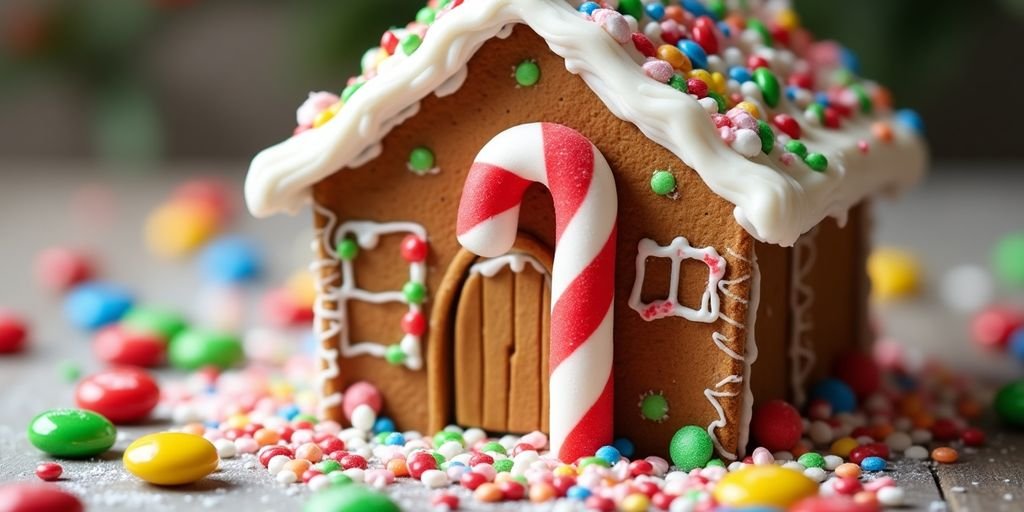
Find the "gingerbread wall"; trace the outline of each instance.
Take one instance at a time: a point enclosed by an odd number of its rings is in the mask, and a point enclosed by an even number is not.
[[[357,380],[372,380],[385,394],[384,414],[393,418],[401,429],[427,430],[453,421],[452,379],[453,351],[449,334],[451,318],[438,309],[436,295],[450,263],[461,256],[455,233],[456,213],[465,176],[478,150],[495,135],[513,125],[541,121],[560,123],[582,132],[600,149],[615,173],[619,202],[619,236],[617,245],[614,362],[616,435],[633,439],[642,454],[664,454],[673,433],[683,425],[723,421],[725,426],[715,431],[727,451],[736,450],[744,364],[715,344],[714,338],[741,359],[744,352],[754,242],[732,219],[733,206],[711,192],[697,174],[664,149],[649,140],[634,126],[613,117],[579,77],[567,73],[563,62],[529,29],[520,25],[508,39],[488,41],[469,64],[468,81],[453,96],[424,98],[419,113],[392,131],[383,141],[383,155],[358,168],[342,170],[313,187],[315,201],[336,214],[341,220],[414,221],[426,227],[429,245],[426,282],[431,298],[424,307],[432,321],[424,341],[425,368],[416,372],[368,355],[341,359],[337,389]],[[724,319],[705,324],[674,317],[647,322],[626,303],[635,279],[635,261],[639,241],[646,237],[666,246],[677,236],[685,236],[693,247],[713,247],[727,262],[721,308]],[[399,289],[408,272],[398,255],[399,237],[384,237],[376,250],[361,253],[354,264],[360,287],[370,289]],[[403,336],[398,324],[404,307],[359,305],[348,308],[350,332],[355,339],[370,337],[393,343]],[[521,231],[551,247],[554,241],[554,221],[550,196],[538,185],[528,190],[522,210]],[[679,299],[694,308],[708,279],[707,265],[690,260],[683,264]],[[648,263],[643,300],[665,299],[670,271],[665,262],[653,259]],[[435,152],[440,173],[420,177],[405,168],[410,150],[423,145]],[[650,175],[655,169],[670,169],[679,184],[678,199],[656,196],[649,186]],[[668,416],[657,422],[642,418],[638,405],[643,394],[661,392],[669,404]],[[543,74],[537,86],[519,88],[512,76],[513,66],[529,58],[537,61]],[[761,342],[771,345],[778,332],[764,331]],[[785,370],[758,363],[766,375]],[[711,400],[720,403],[725,418],[720,418]],[[327,220],[317,214],[316,224],[322,228]]]

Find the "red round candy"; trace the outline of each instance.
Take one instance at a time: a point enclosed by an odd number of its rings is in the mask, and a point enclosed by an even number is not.
[[[511,456],[514,457],[519,454],[526,451],[538,451],[533,445],[526,443],[518,443],[512,448],[511,452]]]
[[[284,455],[290,457],[294,455],[291,449],[285,446],[279,445],[271,445],[260,449],[257,455],[259,463],[264,467],[268,467],[270,459],[278,455]]]
[[[837,129],[841,127],[841,117],[839,111],[834,108],[834,107],[830,106],[824,108],[824,123],[827,128]]]
[[[344,441],[336,437],[330,437],[317,442],[323,453],[329,454],[346,449]]]
[[[641,33],[632,33],[631,38],[634,46],[644,57],[651,58],[656,56],[656,50],[654,45],[648,37]]]
[[[186,182],[178,186],[172,194],[172,200],[184,201],[199,205],[213,213],[219,225],[227,224],[234,212],[235,207],[234,196],[235,192],[231,185],[221,180],[213,178],[198,178]]]
[[[459,498],[453,494],[445,492],[441,492],[433,496],[431,500],[432,507],[438,508],[445,507],[450,510],[457,510],[459,507]]]
[[[63,473],[63,469],[59,464],[52,462],[42,462],[37,465],[35,472],[36,476],[42,480],[47,481],[55,481],[60,478],[61,474]]]
[[[773,40],[776,44],[784,46],[789,46],[790,40],[790,32],[784,28],[779,26],[773,26],[770,31]]]
[[[810,74],[798,73],[789,74],[788,80],[787,78],[788,85],[804,89],[813,89],[813,79]]]
[[[56,485],[36,483],[14,483],[0,485],[0,512],[81,512],[85,509],[79,499],[74,495],[66,492]]]
[[[661,490],[658,484],[652,481],[647,480],[643,481],[634,483],[634,487],[635,491],[641,493],[645,495],[649,498]]]
[[[971,326],[972,337],[977,343],[987,348],[1001,350],[1005,349],[1011,334],[1018,328],[1024,325],[1024,313],[1005,307],[992,307],[977,314],[972,321]]]
[[[985,432],[980,429],[974,427],[965,429],[961,433],[961,439],[965,445],[975,447],[984,445],[986,440]]]
[[[461,477],[460,482],[462,486],[469,490],[476,490],[481,485],[487,481],[487,478],[482,474],[470,471],[466,471]]]
[[[640,459],[630,462],[628,468],[631,476],[636,477],[642,475],[652,475],[654,471],[653,465],[646,460]]]
[[[868,443],[870,444],[861,445],[855,448],[850,452],[849,461],[859,465],[866,457],[875,456],[885,459],[889,459],[890,455],[890,451],[888,447],[885,443]]]
[[[801,128],[798,122],[793,117],[786,114],[776,114],[772,119],[773,124],[781,131],[793,139],[799,139],[801,135]]]
[[[159,335],[134,331],[118,324],[114,324],[99,331],[96,335],[93,342],[93,353],[101,360],[110,364],[119,365],[128,365],[142,367],[155,367],[164,364],[166,353],[166,343]]]
[[[560,497],[565,496],[569,489],[576,484],[575,478],[571,476],[555,476],[552,480],[552,485],[555,489],[558,496]]]
[[[524,486],[518,482],[513,480],[507,480],[499,483],[499,489],[502,491],[504,500],[514,501],[523,499],[526,492],[526,490]]]
[[[275,289],[267,292],[264,296],[261,304],[264,317],[271,325],[283,327],[301,325],[311,322],[313,318],[313,311],[311,307],[299,304],[288,289]]]
[[[803,425],[799,412],[790,404],[782,400],[773,400],[762,404],[755,409],[751,422],[750,430],[757,443],[772,452],[789,450],[793,448],[800,439],[803,429]]]
[[[669,510],[673,501],[677,497],[670,494],[659,492],[654,494],[651,498],[651,503],[657,510],[661,510],[665,511]]]
[[[788,509],[791,512],[876,512],[880,510],[877,502],[858,502],[847,496],[814,496],[801,500]]]
[[[769,68],[768,62],[765,58],[758,55],[750,55],[747,60],[747,66],[751,71],[755,70],[759,68]]]
[[[490,464],[494,464],[494,459],[490,456],[481,452],[476,454],[472,455],[469,461],[469,465],[472,467],[482,463]]]
[[[28,328],[26,322],[20,317],[11,312],[0,310],[0,354],[14,353],[19,352],[24,349],[26,339],[27,339]]]
[[[409,311],[404,314],[401,320],[401,329],[407,334],[415,336],[422,336],[426,330],[427,322],[424,315],[419,311]]]
[[[404,260],[411,263],[416,262],[421,262],[425,260],[427,255],[427,246],[426,242],[417,236],[409,234],[402,240],[400,248],[401,254]]]
[[[719,44],[713,28],[706,25],[695,25],[691,34],[693,40],[704,49],[707,54],[717,54],[719,50]]]
[[[42,287],[54,292],[63,292],[93,277],[94,273],[94,266],[90,258],[83,252],[74,249],[59,247],[43,250],[36,258],[34,271],[37,280]]]
[[[315,469],[310,469],[303,472],[301,479],[303,483],[309,483],[310,480],[316,476],[324,474],[319,471]]]
[[[377,387],[366,381],[357,381],[348,386],[343,393],[342,408],[345,418],[350,420],[355,409],[360,405],[368,405],[375,413],[379,414],[383,404],[383,399],[381,394]]]
[[[98,373],[86,378],[77,385],[74,398],[79,407],[99,413],[115,424],[136,422],[146,418],[159,402],[160,390],[154,379],[141,369],[129,367],[119,367]]]
[[[421,451],[413,454],[407,461],[407,466],[410,476],[418,480],[424,472],[428,470],[437,469],[437,464],[436,460],[433,456],[426,452]]]
[[[385,50],[388,55],[393,55],[399,43],[398,37],[391,31],[386,31],[382,36],[380,43],[380,47]]]
[[[691,78],[686,81],[687,85],[687,92],[696,96],[699,98],[703,98],[707,96],[709,90],[708,86],[704,81],[695,78]]]
[[[616,510],[616,506],[613,500],[601,496],[591,495],[584,502],[586,510],[590,511],[609,512],[613,512]]]
[[[341,458],[339,462],[344,469],[350,469],[354,468],[365,469],[367,468],[367,462],[365,458],[359,455],[355,454],[349,454]]]
[[[857,477],[844,477],[836,479],[833,488],[838,494],[845,495],[852,495],[862,490],[862,486]]]
[[[959,428],[955,422],[947,418],[940,418],[935,421],[930,429],[934,440],[939,441],[950,441],[956,439],[960,436]]]
[[[833,371],[833,375],[847,384],[858,397],[862,399],[878,391],[882,381],[881,371],[878,365],[870,354],[858,351],[852,351],[844,354],[837,358]]]

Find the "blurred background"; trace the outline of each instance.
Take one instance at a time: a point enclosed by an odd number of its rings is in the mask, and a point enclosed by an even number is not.
[[[130,163],[143,171],[147,162],[218,160],[239,162],[238,173],[256,151],[291,135],[295,110],[309,90],[339,90],[356,69],[361,52],[377,43],[384,29],[410,20],[424,0],[0,0],[0,172],[10,176],[19,170],[9,162],[48,159]],[[796,0],[804,24],[818,36],[839,39],[859,56],[864,74],[892,87],[898,104],[919,110],[925,119],[934,155],[939,160],[1013,160],[1024,156],[1024,149],[1017,141],[1016,113],[1024,112],[1024,97],[1013,89],[1023,78],[1024,0],[859,0]]]

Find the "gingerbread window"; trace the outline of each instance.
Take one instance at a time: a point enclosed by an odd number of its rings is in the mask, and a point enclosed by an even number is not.
[[[636,261],[636,277],[629,300],[629,306],[636,311],[644,320],[651,321],[667,317],[681,317],[691,321],[709,323],[718,320],[720,299],[718,295],[718,285],[725,273],[726,262],[713,247],[693,248],[685,237],[676,237],[668,246],[662,246],[652,239],[640,239]],[[702,262],[706,265],[708,272],[707,284],[701,296],[700,304],[695,307],[691,307],[681,304],[679,286],[682,262],[690,259]],[[667,297],[649,302],[644,302],[641,297],[645,279],[648,258],[666,258],[671,263]]]

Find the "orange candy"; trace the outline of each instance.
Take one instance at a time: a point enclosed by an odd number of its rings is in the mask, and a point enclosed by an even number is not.
[[[386,464],[386,468],[394,473],[396,477],[401,477],[408,476],[409,474],[406,462],[404,459],[395,458],[391,460]]]
[[[882,441],[892,433],[894,432],[894,428],[888,424],[882,424],[871,427],[871,435],[875,440]]]
[[[671,19],[679,23],[683,23],[685,18],[683,10],[681,6],[675,5],[670,6],[665,6],[665,18]]]
[[[810,448],[802,442],[799,442],[790,450],[794,457],[798,457],[810,451]]]
[[[957,407],[959,414],[964,417],[970,419],[978,418],[983,413],[983,407],[979,402],[969,398],[963,398],[958,402]]]
[[[867,505],[877,505],[877,497],[875,492],[867,491],[861,491],[854,494],[853,500],[857,503]]]
[[[307,443],[298,447],[295,452],[295,457],[298,459],[303,459],[314,463],[320,461],[323,455],[322,450],[316,443]]]
[[[502,500],[503,494],[498,485],[493,483],[488,482],[480,485],[473,493],[475,499],[482,502],[497,502]]]
[[[958,452],[954,449],[949,447],[937,447],[931,453],[931,458],[938,462],[947,464],[954,463],[958,460],[959,456]]]
[[[184,426],[181,430],[182,432],[201,436],[205,433],[205,428],[202,424],[198,423],[191,423]]]
[[[665,44],[659,47],[656,52],[657,59],[663,60],[670,64],[673,68],[687,73],[692,70],[692,65],[689,59],[679,49],[674,46]]]
[[[276,431],[264,428],[256,431],[253,435],[254,440],[261,446],[276,444],[280,439],[280,434]]]
[[[530,486],[529,491],[529,500],[534,503],[540,503],[548,501],[552,499],[556,496],[556,490],[550,483],[540,482]]]
[[[861,474],[861,468],[857,464],[849,463],[844,463],[835,468],[835,474],[840,477],[846,478],[850,477],[854,478],[858,478]]]
[[[877,122],[872,125],[871,129],[874,136],[881,141],[887,143],[891,142],[893,138],[893,132],[890,124],[886,122]]]
[[[282,469],[282,471],[290,471],[294,473],[298,479],[301,479],[304,472],[311,468],[311,464],[308,460],[300,459],[295,459],[287,462]]]

